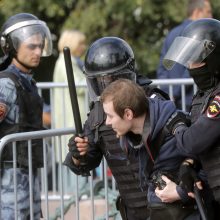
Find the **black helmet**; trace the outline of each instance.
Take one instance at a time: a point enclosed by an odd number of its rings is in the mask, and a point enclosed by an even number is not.
[[[177,62],[189,68],[190,64],[194,63],[198,64],[202,62],[205,62],[210,72],[214,75],[220,75],[220,64],[219,60],[220,54],[220,21],[215,19],[207,18],[203,18],[205,19],[200,19],[192,22],[185,28],[180,36],[175,38],[175,39],[164,58],[163,62],[165,67],[170,70],[174,65]]]
[[[40,20],[35,16],[31,14],[27,13],[20,13],[10,17],[3,25],[1,29],[1,37],[0,41],[1,47],[3,51],[6,56],[15,57],[18,49],[21,43],[33,35],[37,34],[41,34],[42,36],[42,43],[43,51],[42,56],[48,56],[52,54],[52,44],[51,35],[46,23]]]
[[[85,61],[84,72],[86,76],[88,85],[90,92],[90,97],[93,101],[97,99],[106,86],[115,80],[121,78],[125,78],[130,79],[134,81],[136,80],[136,75],[134,71],[135,60],[133,52],[130,46],[124,40],[117,37],[104,37],[95,41],[89,48],[87,52],[85,57]]]

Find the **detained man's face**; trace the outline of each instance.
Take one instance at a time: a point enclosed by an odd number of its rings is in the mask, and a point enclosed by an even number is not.
[[[122,119],[117,113],[116,113],[113,106],[113,102],[111,101],[107,101],[103,103],[104,112],[105,112],[107,116],[106,120],[106,124],[107,126],[111,126],[112,128],[116,133],[117,137],[123,136],[124,135],[129,131],[131,127],[131,124],[130,119],[129,121],[125,115],[124,116]]]

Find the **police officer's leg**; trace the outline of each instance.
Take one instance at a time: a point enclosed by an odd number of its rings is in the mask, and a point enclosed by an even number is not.
[[[39,178],[37,174],[37,170],[36,169],[33,173],[33,198],[34,196],[33,201],[34,217],[34,219],[40,219],[41,216],[42,218],[41,203],[41,197],[40,186],[40,182]]]
[[[14,194],[13,173],[13,169],[11,168],[9,169],[2,169],[1,172],[1,219],[6,219],[13,220],[14,218]]]
[[[166,203],[153,203],[155,204],[150,204],[150,220],[166,219],[173,220],[184,220],[193,213],[194,213],[195,210],[193,206],[185,207],[178,203],[174,203],[170,204]]]
[[[149,216],[149,211],[147,207],[131,208],[130,207],[126,209],[127,211],[127,216],[128,220],[147,220]]]
[[[126,206],[122,198],[120,197],[118,197],[116,204],[117,210],[119,210],[122,218],[124,220],[147,220],[147,219],[149,215],[149,211],[147,207],[139,207],[135,208],[127,207]]]
[[[183,220],[201,220],[201,217],[198,211],[196,211],[190,215]]]
[[[214,218],[212,219],[216,220],[219,220],[220,218],[220,202],[214,201],[213,200],[212,204],[214,211]]]
[[[127,216],[126,209],[125,205],[120,195],[117,197],[116,203],[116,207],[117,209],[120,213],[122,220],[128,220]]]

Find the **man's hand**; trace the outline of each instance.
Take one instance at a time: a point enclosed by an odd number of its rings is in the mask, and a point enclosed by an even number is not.
[[[169,203],[176,202],[174,201],[180,200],[180,197],[178,193],[177,194],[176,185],[177,187],[176,183],[167,178],[166,176],[162,175],[162,179],[166,182],[166,186],[161,190],[157,187],[155,190],[156,196],[161,199],[162,202]]]
[[[168,120],[166,124],[166,127],[169,133],[174,135],[177,128],[177,127],[181,126],[185,126],[189,127],[191,123],[188,113],[186,113],[182,111],[176,111],[176,112],[172,114],[172,115]]]
[[[82,157],[83,156],[87,153],[89,145],[88,144],[88,139],[87,137],[83,137],[83,138],[73,135],[75,136],[72,136],[69,140],[68,146],[69,148],[69,152],[71,152],[73,158],[77,160],[80,160]]]

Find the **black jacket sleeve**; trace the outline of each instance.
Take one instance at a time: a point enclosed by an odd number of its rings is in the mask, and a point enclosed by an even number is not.
[[[205,113],[198,118],[196,122],[189,127],[183,126],[176,130],[175,136],[177,141],[177,146],[182,150],[188,152],[186,153],[195,154],[199,154],[204,153],[212,147],[219,140],[220,136],[220,116],[217,116],[213,118],[209,118]]]

